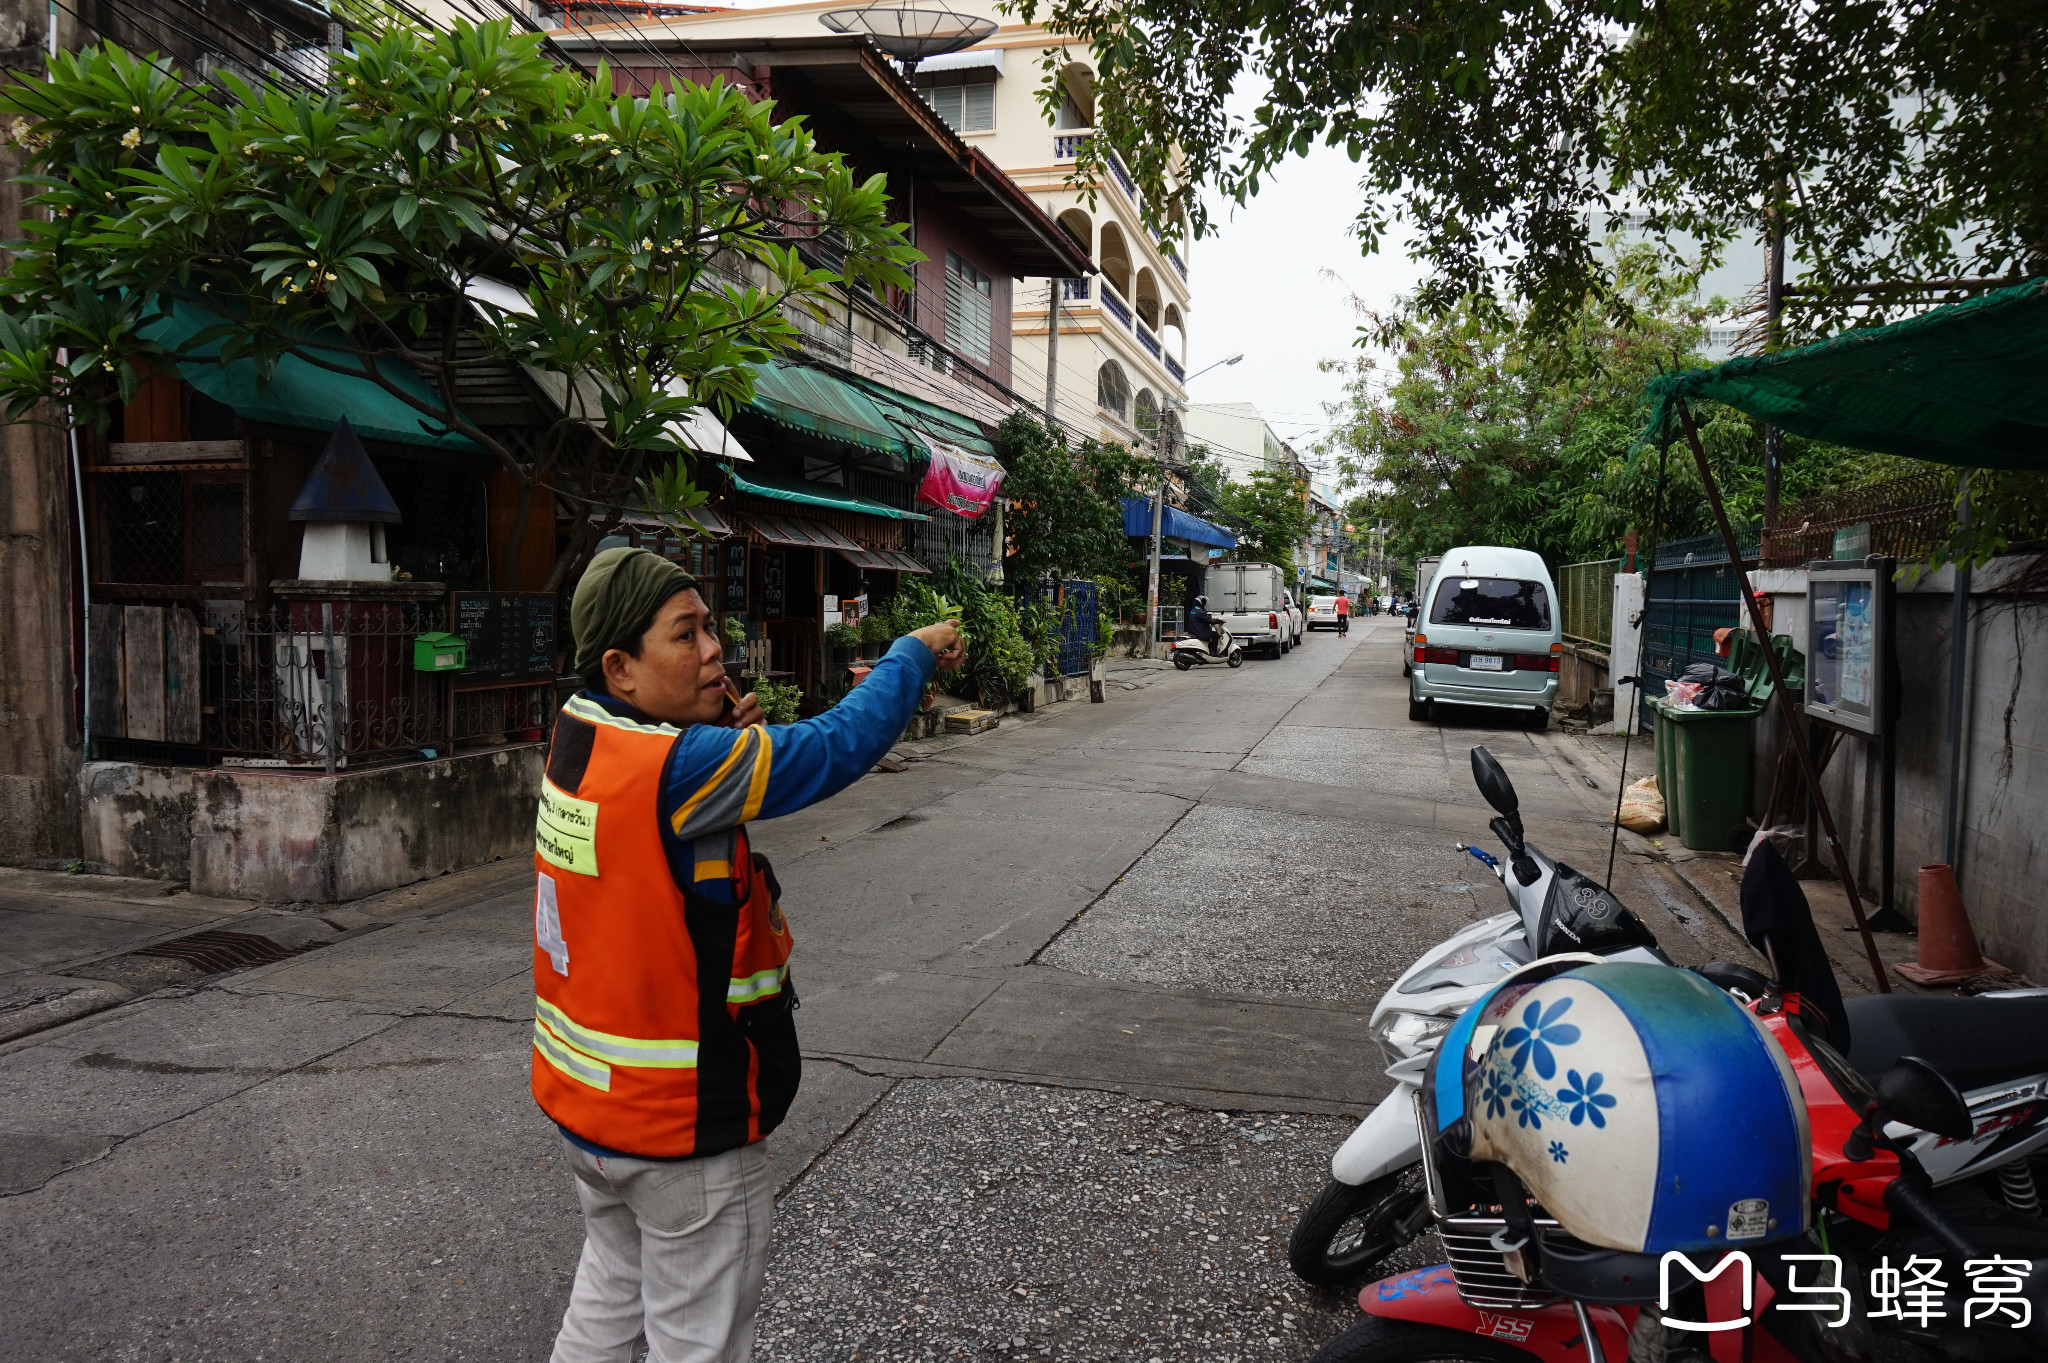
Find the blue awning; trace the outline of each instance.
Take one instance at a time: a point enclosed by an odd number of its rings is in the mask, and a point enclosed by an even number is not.
[[[1166,504],[1162,509],[1161,538],[1186,541],[1228,549],[1235,548],[1239,542],[1232,533],[1217,525]],[[1126,536],[1150,538],[1151,533],[1152,501],[1145,498],[1125,498],[1123,504]]]

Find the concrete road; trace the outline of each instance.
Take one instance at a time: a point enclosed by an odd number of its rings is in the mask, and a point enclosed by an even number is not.
[[[1616,771],[1595,745],[1470,714],[1427,725],[1406,719],[1397,626],[1359,621],[1347,639],[1321,634],[1285,659],[1180,675],[1158,664],[1112,664],[1109,700],[1009,718],[993,733],[907,745],[910,767],[754,831],[786,890],[808,1063],[803,1094],[769,1148],[783,1191],[759,1356],[783,1361],[875,1358],[1302,1359],[1354,1317],[1343,1297],[1304,1290],[1284,1268],[1286,1229],[1326,1176],[1329,1151],[1387,1086],[1365,1023],[1372,1000],[1427,946],[1502,905],[1499,888],[1451,843],[1488,838],[1466,751],[1483,741],[1514,776],[1533,840],[1597,874],[1604,866]],[[189,905],[193,923],[286,918],[321,949],[230,974],[179,977],[131,1001],[0,1046],[0,1267],[10,1287],[0,1359],[545,1359],[573,1269],[581,1228],[558,1139],[527,1098],[531,870],[503,863],[343,908]],[[1626,852],[1615,885],[1681,960],[1733,955],[1733,939],[1674,876]],[[23,947],[35,979],[137,980],[120,913],[102,913],[66,938],[61,904]]]

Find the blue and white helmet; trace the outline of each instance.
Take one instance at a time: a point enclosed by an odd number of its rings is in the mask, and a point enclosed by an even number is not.
[[[1443,1096],[1455,1062],[1463,1079],[1449,1105],[1439,1101],[1439,1119],[1448,1125],[1453,1105],[1470,1118],[1472,1159],[1504,1163],[1567,1233],[1588,1244],[1635,1253],[1707,1252],[1798,1235],[1805,1232],[1811,1167],[1807,1115],[1798,1082],[1782,1050],[1745,1009],[1691,971],[1659,965],[1608,962],[1581,966],[1533,983],[1508,982],[1473,1007],[1447,1037],[1436,1080]]]

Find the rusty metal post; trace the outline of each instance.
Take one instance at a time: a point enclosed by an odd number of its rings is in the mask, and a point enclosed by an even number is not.
[[[1741,569],[1742,557],[1688,404],[1681,398],[1677,405],[1679,418],[1731,563],[1738,575],[1740,593],[1760,642],[1775,693],[1787,716],[1787,738],[1793,749],[1818,816],[1839,877],[1847,893],[1850,909],[1866,950],[1878,993],[1892,992],[1860,900],[1859,889],[1839,837],[1798,714],[1786,689],[1782,667],[1770,643],[1771,635],[1757,599]]]

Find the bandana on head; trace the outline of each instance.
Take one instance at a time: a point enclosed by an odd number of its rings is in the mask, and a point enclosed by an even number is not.
[[[596,554],[575,589],[570,608],[570,624],[576,645],[575,669],[582,673],[594,666],[607,650],[631,641],[656,609],[677,592],[697,587],[697,579],[674,563],[644,548],[618,547]]]

